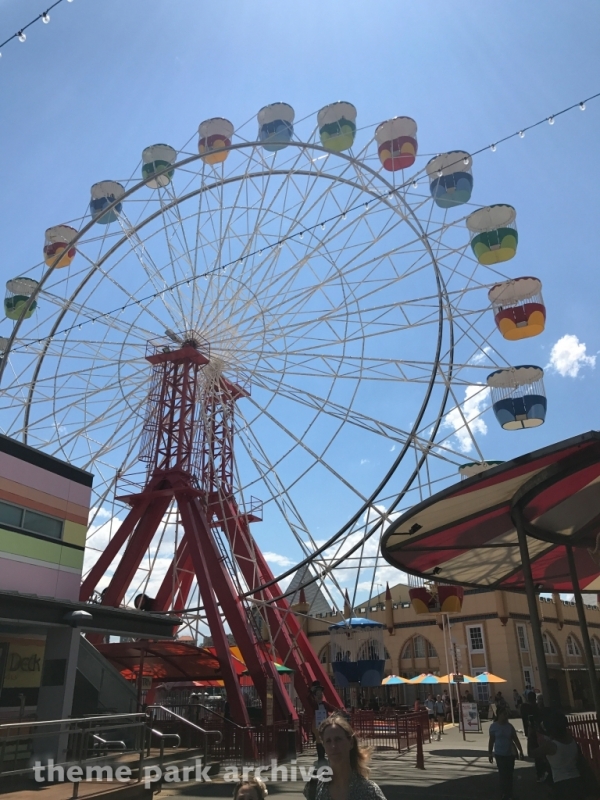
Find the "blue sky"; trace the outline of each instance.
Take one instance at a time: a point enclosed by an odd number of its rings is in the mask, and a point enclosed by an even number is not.
[[[434,153],[460,148],[472,152],[600,90],[600,6],[591,0],[571,4],[473,1],[403,3],[396,0],[283,3],[267,0],[209,3],[187,0],[75,0],[53,9],[50,23],[29,28],[25,44],[13,41],[3,48],[0,69],[1,142],[4,155],[0,215],[4,239],[2,266],[3,281],[38,263],[46,226],[85,215],[90,186],[98,180],[131,176],[143,147],[158,141],[180,146],[194,136],[200,120],[219,115],[231,119],[237,127],[254,117],[261,106],[281,99],[295,107],[298,120],[334,100],[347,99],[357,107],[359,128],[399,115],[409,115],[419,123],[419,152]],[[506,266],[508,274],[541,277],[548,312],[546,333],[526,343],[503,343],[501,352],[515,363],[551,364],[553,347],[562,339],[562,355],[546,373],[548,420],[537,430],[503,433],[488,410],[477,435],[486,459],[505,459],[596,427],[600,366],[594,363],[600,344],[598,325],[598,257],[594,246],[600,208],[596,186],[600,177],[597,154],[600,129],[600,101],[593,101],[583,113],[577,109],[475,159],[476,204],[508,203],[517,207],[519,236],[518,256]],[[0,41],[45,9],[37,0],[0,0]],[[368,472],[366,483],[375,483],[384,466],[369,452],[358,465]],[[263,529],[263,547],[280,555],[285,551],[275,534]],[[328,530],[330,498],[317,498],[318,517]]]

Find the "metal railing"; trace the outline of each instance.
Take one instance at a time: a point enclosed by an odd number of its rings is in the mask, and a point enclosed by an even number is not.
[[[135,757],[132,773],[137,773],[137,780],[141,780],[145,755],[147,716],[142,713],[112,715],[55,720],[9,723],[0,725],[0,778],[24,776],[32,776],[40,783],[51,779],[64,782],[68,767],[79,767],[82,777],[87,766],[106,760],[109,752],[111,757],[129,755]],[[74,780],[72,797],[78,796],[79,782]]]
[[[191,730],[199,732],[203,737],[203,747],[204,765],[208,763],[209,737],[214,737],[219,744],[223,739],[223,733],[219,730],[209,730],[204,728],[192,721],[164,706],[160,705],[151,705],[146,707],[146,712],[149,719],[149,726],[152,731],[152,724],[155,719],[155,712],[159,711],[176,721],[178,725],[186,727]],[[181,744],[181,737],[179,733],[169,732],[161,736],[176,736]]]

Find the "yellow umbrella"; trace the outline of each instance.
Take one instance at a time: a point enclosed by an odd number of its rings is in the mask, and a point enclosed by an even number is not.
[[[410,684],[438,684],[444,681],[438,677],[432,674],[423,673],[407,681]]]
[[[382,685],[388,685],[403,684],[410,683],[408,679],[395,675],[390,675],[382,680]]]
[[[483,672],[475,678],[475,681],[481,683],[504,683],[508,681],[491,673],[487,672]]]

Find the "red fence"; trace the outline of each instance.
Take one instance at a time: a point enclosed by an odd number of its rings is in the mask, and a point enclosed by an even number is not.
[[[598,780],[600,781],[600,728],[597,715],[594,711],[567,715],[569,728],[573,736],[578,743],[584,756],[592,768]]]
[[[409,749],[412,745],[416,744],[417,734],[417,729],[420,725],[424,742],[430,742],[430,729],[427,711],[421,712],[411,712],[402,714],[367,711],[352,711],[351,716],[351,723],[358,736],[364,743],[377,749],[392,749],[402,752]]]

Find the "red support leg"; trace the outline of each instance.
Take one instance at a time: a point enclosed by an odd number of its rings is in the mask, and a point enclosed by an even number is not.
[[[286,599],[273,600],[283,593],[275,583],[262,592],[262,598],[277,651],[286,664],[295,670],[294,679],[296,690],[304,707],[310,703],[310,683],[317,678],[324,688],[325,699],[333,705],[342,707],[343,703],[291,609]],[[228,538],[238,565],[249,586],[269,582],[273,575],[264,557],[254,541],[247,522],[239,513],[231,500],[228,504],[215,503],[212,512],[221,517],[220,522]],[[227,513],[223,514],[223,507]]]
[[[122,601],[149,546],[170,504],[172,497],[162,495],[154,498],[144,513],[130,538],[120,562],[102,598],[102,604],[118,607]]]
[[[237,675],[233,666],[233,661],[228,640],[223,625],[215,597],[211,574],[207,564],[207,555],[203,549],[196,519],[188,499],[184,498],[179,504],[179,508],[190,553],[197,578],[200,593],[222,671],[228,700],[234,721],[243,726],[250,726],[250,722]]]
[[[236,642],[241,651],[249,673],[263,703],[263,711],[266,707],[267,678],[272,678],[274,695],[274,717],[285,720],[297,718],[297,714],[272,660],[263,650],[260,643],[252,636],[245,610],[238,597],[230,576],[223,562],[209,526],[208,521],[198,501],[190,503],[201,545],[209,560],[220,568],[219,580],[213,583],[223,612],[230,626]],[[178,502],[180,510],[186,500],[179,495]]]
[[[89,601],[100,580],[105,574],[112,562],[146,510],[151,500],[151,496],[147,495],[135,505],[131,509],[115,534],[100,555],[83,582],[80,591],[80,601]]]

